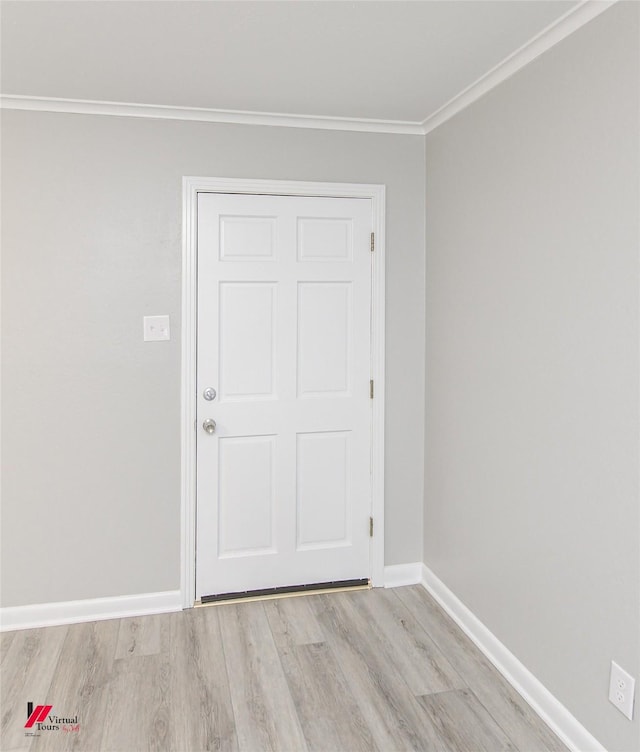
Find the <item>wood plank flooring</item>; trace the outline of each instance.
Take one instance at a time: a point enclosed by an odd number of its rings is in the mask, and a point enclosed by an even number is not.
[[[136,752],[141,751],[318,752],[566,752],[566,748],[419,585],[391,590],[378,589],[212,606],[177,613],[3,633],[0,652],[1,727],[0,748],[3,752],[65,750],[81,752]],[[38,736],[24,736],[28,703],[53,705],[52,713],[62,717],[78,716],[79,729],[67,723],[58,730],[41,730]]]

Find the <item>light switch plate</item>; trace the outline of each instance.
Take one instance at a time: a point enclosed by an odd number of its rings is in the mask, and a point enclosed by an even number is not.
[[[170,322],[169,315],[157,315],[155,316],[147,316],[143,317],[143,325],[144,341],[163,341],[170,340]]]

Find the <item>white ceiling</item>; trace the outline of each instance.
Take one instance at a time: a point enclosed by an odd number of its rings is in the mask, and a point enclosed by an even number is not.
[[[2,2],[2,94],[330,117],[420,122],[429,116],[548,26],[580,3],[573,0],[427,0],[374,2],[365,0],[218,1],[158,0],[89,2],[85,0],[68,2]]]

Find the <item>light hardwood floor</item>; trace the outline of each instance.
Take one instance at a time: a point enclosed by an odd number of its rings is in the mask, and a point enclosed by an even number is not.
[[[4,633],[1,640],[2,750],[76,750],[80,752],[158,750],[197,752],[201,750],[362,752],[408,750],[443,752],[567,752],[562,744],[419,585],[391,590],[380,589],[211,606],[177,613]],[[27,702],[53,705],[52,714],[78,717],[79,730],[41,731],[38,737],[25,737]]]

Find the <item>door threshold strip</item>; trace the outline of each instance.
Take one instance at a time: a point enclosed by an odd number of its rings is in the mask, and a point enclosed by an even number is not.
[[[304,585],[296,585],[239,592],[225,593],[203,596],[195,605],[195,607],[261,600],[267,600],[285,597],[292,597],[313,594],[319,594],[370,589],[370,582],[367,578],[349,580],[308,584]]]

